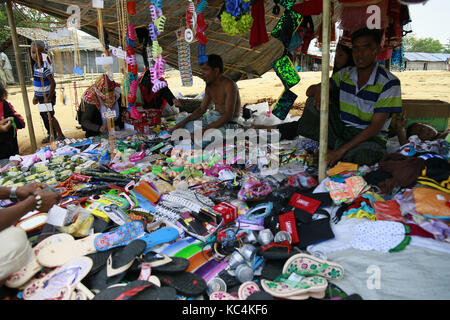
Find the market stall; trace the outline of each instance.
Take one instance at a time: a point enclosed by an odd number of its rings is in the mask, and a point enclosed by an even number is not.
[[[168,117],[140,113],[134,104],[133,89],[136,73],[131,52],[128,52],[126,92],[128,111],[124,117],[131,123],[128,129],[117,131],[108,123],[108,134],[87,139],[69,139],[53,143],[28,156],[15,155],[1,170],[0,185],[4,187],[21,186],[33,182],[42,182],[61,195],[60,203],[47,212],[32,211],[17,222],[16,226],[25,230],[34,250],[26,266],[9,277],[6,283],[12,299],[37,300],[51,299],[70,300],[156,300],[206,299],[217,300],[278,299],[300,300],[313,299],[448,299],[449,260],[449,166],[450,146],[449,135],[423,139],[420,133],[408,137],[408,142],[369,167],[341,161],[328,169],[324,164],[328,126],[321,126],[321,143],[301,136],[291,140],[277,141],[267,140],[240,139],[206,150],[193,149],[189,140],[172,140],[169,129],[174,125],[176,116]],[[332,16],[328,1],[323,1],[322,46],[328,52],[330,34],[327,16]],[[152,20],[153,41],[165,41],[164,33],[156,35],[154,27],[163,23],[156,4],[147,20]],[[299,28],[302,18],[292,10],[293,2],[279,1],[286,10],[283,17]],[[328,89],[322,85],[322,123],[327,123]],[[51,5],[32,2],[53,14],[64,16],[64,11],[50,0]],[[286,91],[299,80],[297,72],[290,77],[280,76]],[[328,54],[323,54],[322,83],[328,84]],[[288,111],[277,103],[270,111],[281,119]],[[128,32],[121,40],[136,45],[134,34],[127,26]],[[160,51],[149,55],[155,63],[163,64]],[[280,28],[276,41],[291,43],[283,35],[284,28]],[[155,80],[160,80],[164,72],[152,65]],[[105,6],[103,25],[108,30],[108,11]],[[85,8],[80,22],[88,21],[89,9]],[[289,54],[284,54],[279,60],[289,65]],[[151,48],[171,52],[168,45]],[[139,116],[149,121],[142,128]],[[12,203],[6,199],[1,205],[8,208]],[[207,53],[215,51],[208,41]],[[199,49],[197,60],[205,53]],[[341,17],[350,14],[343,9]]]

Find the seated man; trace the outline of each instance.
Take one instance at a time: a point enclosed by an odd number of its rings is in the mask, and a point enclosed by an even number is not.
[[[352,162],[361,165],[372,165],[379,161],[386,153],[387,134],[392,114],[402,112],[400,80],[382,66],[378,64],[376,59],[380,51],[382,35],[381,30],[370,30],[365,28],[355,32],[352,36],[352,53],[355,66],[345,68],[334,74],[330,81],[330,101],[328,134],[329,138],[327,159],[328,165],[333,165],[338,161]],[[299,123],[301,135],[318,141],[320,136],[320,85],[314,89],[314,102],[307,103],[304,113]]]
[[[241,102],[238,88],[235,82],[229,78],[223,75],[223,61],[219,55],[210,54],[206,63],[201,64],[202,77],[206,84],[205,95],[200,107],[184,119],[176,124],[172,129],[185,128],[192,134],[194,133],[194,124],[195,120],[199,120],[205,113],[212,102],[214,103],[215,109],[209,112],[206,116],[201,119],[202,134],[209,129],[219,129],[224,135],[225,129],[237,127],[237,121],[240,116],[242,111],[241,106]],[[203,141],[203,147],[209,143],[211,141]]]

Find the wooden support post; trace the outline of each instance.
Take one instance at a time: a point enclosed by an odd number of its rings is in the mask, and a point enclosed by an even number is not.
[[[322,61],[321,96],[320,119],[320,134],[319,169],[319,180],[320,182],[326,178],[328,142],[328,129],[329,107],[329,85],[330,39],[330,0],[323,0],[322,31],[322,37],[323,41],[322,46]]]
[[[6,8],[9,24],[11,31],[11,36],[16,59],[17,63],[17,69],[23,100],[26,116],[27,125],[29,133],[32,153],[34,153],[37,149],[35,134],[33,124],[28,97],[24,74],[22,63],[21,54],[18,42],[18,38],[17,34],[16,25],[12,9],[12,5],[11,0],[6,0]]]

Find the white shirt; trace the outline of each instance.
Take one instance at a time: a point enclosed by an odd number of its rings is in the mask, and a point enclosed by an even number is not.
[[[7,56],[4,52],[1,52],[0,57],[1,61],[2,61],[1,63],[2,65],[4,60],[5,62],[5,64],[3,68],[6,69],[11,69],[12,71],[12,66]]]

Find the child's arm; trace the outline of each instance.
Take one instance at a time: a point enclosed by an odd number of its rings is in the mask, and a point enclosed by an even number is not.
[[[4,112],[5,118],[9,118],[10,117],[14,118],[14,121],[16,125],[16,128],[19,129],[25,128],[25,122],[22,116],[19,113],[18,114],[10,103],[5,103],[4,106]]]
[[[56,83],[54,79],[53,74],[49,73],[51,74],[47,75],[47,79],[50,83],[50,88],[48,96],[46,98],[48,99],[45,102],[47,103],[52,100],[53,96],[55,95],[56,87]]]

